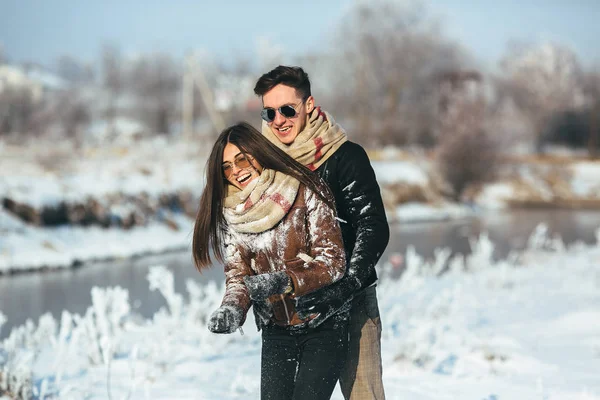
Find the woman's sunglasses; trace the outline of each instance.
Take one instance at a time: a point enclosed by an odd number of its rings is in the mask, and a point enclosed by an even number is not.
[[[251,167],[251,162],[249,158],[244,155],[245,154],[239,153],[234,159],[233,163],[227,162],[222,164],[222,169],[224,174],[227,179],[230,177],[233,172],[233,165],[237,166],[238,169],[245,169]]]
[[[283,116],[287,118],[291,118],[296,117],[297,113],[294,107],[290,105],[284,105],[276,109],[272,108],[265,108],[261,111],[261,115],[262,119],[269,123],[275,119],[277,110]]]

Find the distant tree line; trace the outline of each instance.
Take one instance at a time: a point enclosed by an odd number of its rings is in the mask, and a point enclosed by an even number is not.
[[[159,134],[169,134],[178,117],[177,113],[181,88],[181,68],[177,61],[165,54],[148,54],[125,62],[117,48],[113,46],[106,46],[102,51],[99,69],[85,64],[70,56],[61,57],[58,61],[55,70],[62,82],[45,90],[40,100],[33,97],[31,87],[21,85],[7,88],[0,92],[0,134],[17,134],[21,136],[43,136],[50,133],[73,138],[77,143],[85,139],[85,131],[93,121],[103,120],[111,127],[117,117],[133,118],[142,122],[148,132]],[[32,65],[23,65],[25,72],[36,67]]]

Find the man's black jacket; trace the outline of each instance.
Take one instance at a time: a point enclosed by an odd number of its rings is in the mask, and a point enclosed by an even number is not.
[[[316,171],[329,187],[334,197],[341,228],[347,261],[346,272],[343,278],[336,282],[311,293],[296,298],[296,310],[300,318],[304,319],[319,314],[308,322],[308,327],[316,327],[329,317],[337,315],[343,318],[351,306],[350,300],[377,280],[375,266],[387,246],[389,239],[389,230],[379,186],[368,156],[362,146],[346,140]],[[254,307],[256,315],[262,315],[259,307],[255,303]],[[257,325],[260,330],[262,318],[256,317]],[[266,310],[266,321],[269,317],[269,311]]]
[[[330,188],[334,196],[346,253],[347,265],[347,272],[338,284],[354,286],[354,294],[362,289],[366,288],[377,280],[375,266],[389,242],[389,228],[384,208],[379,185],[367,154],[361,146],[348,140],[316,170]]]

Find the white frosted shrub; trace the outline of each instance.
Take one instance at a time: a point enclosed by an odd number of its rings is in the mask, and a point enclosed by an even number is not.
[[[92,296],[92,306],[88,308],[83,318],[77,314],[73,317],[77,327],[73,332],[78,339],[83,341],[87,347],[87,352],[89,359],[92,364],[108,363],[117,349],[124,332],[124,324],[125,318],[130,314],[130,308],[128,296],[128,291],[120,287],[102,289],[97,287],[93,287],[91,292]]]
[[[491,241],[487,233],[481,233],[477,239],[470,239],[471,253],[467,258],[467,266],[470,271],[484,270],[494,265],[493,254],[495,246]]]
[[[32,396],[32,372],[31,368],[33,356],[32,352],[21,352],[17,354],[9,354],[5,364],[0,367],[0,393],[5,392],[9,394],[11,398],[18,399],[29,400]]]
[[[221,284],[219,287],[215,281],[211,281],[201,286],[189,278],[186,282],[186,287],[190,297],[190,300],[187,311],[188,318],[192,319],[197,323],[201,323],[205,327],[207,321],[211,314],[219,305],[223,296],[224,288]]]
[[[181,294],[175,292],[174,285],[174,278],[172,273],[164,266],[152,266],[148,274],[147,278],[150,284],[150,291],[158,290],[164,297],[168,307],[170,315],[173,319],[180,319],[183,309],[183,298]]]

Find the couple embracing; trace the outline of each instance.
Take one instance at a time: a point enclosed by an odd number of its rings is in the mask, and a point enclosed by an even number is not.
[[[258,78],[254,91],[262,100],[262,133],[243,122],[226,128],[220,135],[212,149],[206,168],[206,185],[202,194],[193,236],[193,258],[199,271],[211,265],[211,253],[224,264],[226,289],[222,304],[210,317],[208,327],[213,333],[233,333],[244,324],[248,310],[252,307],[258,329],[262,331],[261,380],[261,400],[329,399],[338,380],[345,399],[384,399],[381,358],[381,325],[376,294],[376,264],[388,243],[389,231],[379,187],[367,154],[361,146],[348,140],[346,133],[327,112],[317,106],[311,92],[309,76],[301,67],[280,66]]]

